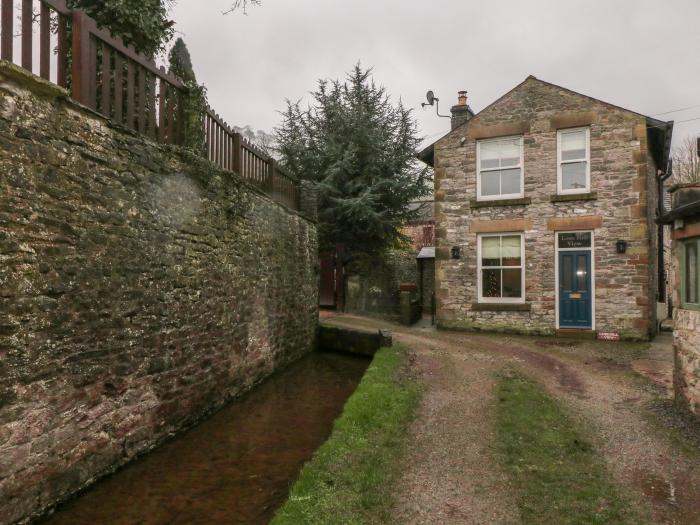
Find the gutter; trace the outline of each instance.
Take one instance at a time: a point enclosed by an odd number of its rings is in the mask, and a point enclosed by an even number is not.
[[[697,201],[675,208],[666,214],[656,219],[656,224],[672,224],[676,219],[696,215],[700,215],[700,201]]]

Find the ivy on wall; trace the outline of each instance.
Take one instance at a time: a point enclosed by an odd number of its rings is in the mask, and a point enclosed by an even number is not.
[[[68,0],[69,7],[83,10],[96,21],[99,26],[109,29],[113,34],[122,38],[126,44],[133,45],[136,50],[150,57],[154,57],[163,50],[165,45],[172,37],[174,32],[173,27],[174,22],[168,19],[168,14],[172,5],[172,0],[111,0],[107,2],[103,0]]]

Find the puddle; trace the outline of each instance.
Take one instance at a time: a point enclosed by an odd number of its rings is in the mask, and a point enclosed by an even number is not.
[[[541,340],[535,342],[535,345],[544,348],[550,347],[565,348],[570,348],[575,347],[580,345],[580,341],[570,340],[572,341],[550,340]]]
[[[649,500],[660,523],[675,525],[696,525],[700,523],[700,487],[696,486],[694,476],[688,475],[680,475],[678,479],[674,478],[670,480],[643,469],[634,471],[633,482]]]
[[[313,353],[261,384],[248,395],[230,404],[197,426],[95,485],[77,498],[65,504],[53,515],[40,522],[45,525],[267,524],[286,497],[301,467],[327,438],[346,400],[355,389],[370,360],[353,356]]]
[[[675,488],[672,483],[660,477],[645,471],[637,471],[635,474],[635,482],[646,496],[650,498],[652,502],[658,504],[660,503],[675,506],[677,505],[676,494]]]

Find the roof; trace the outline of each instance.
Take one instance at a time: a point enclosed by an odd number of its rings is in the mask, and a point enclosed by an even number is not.
[[[435,257],[435,247],[423,247],[420,251],[416,258],[419,259],[434,259]]]
[[[450,133],[448,132],[432,143],[424,149],[418,153],[417,158],[432,167],[434,167],[434,148],[435,144]]]
[[[662,224],[672,224],[676,219],[696,216],[700,218],[700,201],[696,201],[685,205],[674,208],[669,212],[657,219],[657,223]]]
[[[415,215],[410,222],[414,223],[418,222],[418,223],[432,220],[434,216],[434,201],[432,199],[428,200],[410,201],[407,206],[408,211],[415,213]]]
[[[527,78],[477,113],[473,116],[477,116],[491,108],[530,80],[535,80],[539,82],[597,102],[613,108],[636,114],[645,118],[650,137],[650,150],[657,166],[665,170],[670,156],[671,141],[673,126],[673,121],[665,122],[637,112],[601,100],[552,83],[541,80],[530,74]],[[451,130],[418,153],[417,157],[430,166],[434,166],[434,145],[455,130]],[[468,121],[454,129],[458,129],[466,124],[470,121]]]

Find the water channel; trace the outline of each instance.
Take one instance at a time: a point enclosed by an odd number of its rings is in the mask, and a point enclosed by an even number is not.
[[[103,480],[63,506],[41,524],[49,525],[267,524],[286,498],[290,487],[302,466],[329,436],[334,420],[342,411],[344,403],[355,389],[369,363],[368,359],[344,355],[313,353],[262,383],[247,395],[231,403],[205,421]]]

